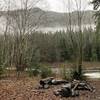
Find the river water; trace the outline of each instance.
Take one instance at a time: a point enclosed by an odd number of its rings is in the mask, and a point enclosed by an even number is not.
[[[89,73],[90,72],[86,73],[83,75],[89,78],[96,79],[100,79],[100,72],[91,72]]]
[[[67,31],[67,29],[71,28],[68,26],[56,26],[54,27],[40,27],[36,30],[44,32],[50,32],[63,31]],[[91,28],[91,29],[95,30],[95,25],[94,24],[90,25],[91,24],[84,24],[86,25],[82,25],[82,30]],[[79,28],[78,25],[72,25],[71,27],[73,31],[78,31]]]
[[[84,76],[88,77],[86,78],[95,79],[100,79],[100,70],[94,71],[96,70],[92,71],[94,70],[84,70]],[[52,68],[52,71],[57,74],[60,74],[62,69],[60,68]],[[66,72],[69,72],[71,70],[69,69],[68,68]]]
[[[45,32],[50,32],[63,31],[67,31],[67,29],[70,29],[70,26],[66,25],[68,26],[52,26],[54,27],[50,26],[52,27],[46,26],[47,27],[42,27],[42,25],[40,26],[35,30]],[[6,25],[6,19],[4,17],[0,17],[0,33],[3,33],[5,31]],[[95,24],[82,24],[81,28],[82,26],[82,30],[90,28],[94,30],[95,28]],[[78,31],[79,28],[78,25],[71,25],[72,30],[74,31]]]

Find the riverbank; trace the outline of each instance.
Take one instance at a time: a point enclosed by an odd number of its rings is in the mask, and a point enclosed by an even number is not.
[[[17,80],[15,79],[17,78],[10,79],[10,78],[8,79],[4,79],[0,80],[0,100],[100,100],[100,80],[89,80],[90,84],[95,87],[96,91],[94,93],[86,91],[82,91],[80,92],[80,96],[78,97],[72,97],[66,98],[56,97],[53,93],[54,90],[60,88],[59,86],[55,87],[56,86],[52,86],[50,89],[44,90],[39,90],[35,89],[38,85],[38,83],[39,79],[37,78],[24,78]]]
[[[65,66],[66,68],[70,68],[73,67],[73,63],[68,61],[64,62],[59,62],[47,63],[45,62],[40,64],[47,66],[55,68],[61,68]],[[83,69],[88,69],[86,70],[91,69],[100,69],[100,62],[83,62]]]

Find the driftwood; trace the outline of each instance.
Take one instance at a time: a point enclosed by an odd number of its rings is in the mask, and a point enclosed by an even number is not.
[[[88,90],[92,92],[94,91],[94,89],[90,84],[85,81],[81,81],[75,80],[71,82],[70,82],[67,84],[62,86],[61,89],[59,89],[55,91],[54,92],[54,93],[56,96],[61,95],[63,97],[75,96],[79,96],[79,90]]]
[[[50,86],[51,85],[59,85],[68,83],[68,81],[64,80],[56,80],[52,77],[48,78],[40,80],[40,85],[44,88],[46,88]]]
[[[52,77],[51,77],[44,79],[40,80],[40,82],[39,82],[43,89],[44,88],[47,86],[51,85],[52,81],[54,78]]]
[[[72,82],[72,87],[73,85],[72,89],[74,87],[75,90],[88,90],[92,92],[94,91],[94,87],[91,86],[88,82],[84,81],[81,81],[75,80],[73,81]]]
[[[71,84],[69,83],[65,85],[61,87],[62,88],[55,91],[54,92],[54,93],[57,97],[59,95],[63,97],[75,96],[79,96],[79,92],[78,91],[71,88]]]
[[[54,80],[53,78],[52,83],[52,85],[59,85],[68,83],[68,81],[64,80]]]
[[[94,91],[94,89],[90,84],[85,81],[74,80],[71,82],[69,82],[65,80],[56,80],[52,77],[48,77],[50,78],[42,79],[40,81],[40,85],[41,85],[43,89],[45,89],[49,88],[50,85],[60,85],[65,84],[59,89],[54,91],[54,93],[57,97],[59,95],[63,97],[67,97],[72,96],[70,97],[75,96],[79,96],[79,90],[88,90],[92,92]]]

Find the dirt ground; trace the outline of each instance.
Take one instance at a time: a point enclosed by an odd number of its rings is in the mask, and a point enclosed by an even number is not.
[[[93,93],[86,91],[80,91],[80,95],[79,97],[75,97],[61,98],[60,96],[56,97],[53,93],[54,90],[60,88],[60,86],[52,86],[51,88],[43,90],[39,90],[35,88],[38,86],[38,79],[36,78],[37,79],[29,78],[25,78],[23,79],[18,79],[20,80],[14,79],[4,79],[0,80],[0,100],[100,100],[100,80],[91,80],[88,82],[92,83],[90,84],[96,88],[96,91]]]

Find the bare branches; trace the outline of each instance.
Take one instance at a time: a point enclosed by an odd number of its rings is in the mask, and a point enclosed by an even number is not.
[[[97,10],[100,6],[100,0],[94,0],[91,2],[94,6],[94,10]]]

